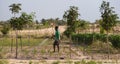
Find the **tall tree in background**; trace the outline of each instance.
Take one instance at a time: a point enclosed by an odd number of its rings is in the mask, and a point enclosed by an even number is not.
[[[108,45],[109,45],[108,40],[108,34],[111,29],[115,26],[117,22],[116,21],[118,18],[117,13],[116,15],[114,10],[113,12],[114,7],[110,7],[110,6],[109,2],[103,1],[101,5],[100,9],[102,20],[101,24],[100,24],[103,29],[107,32],[107,39],[106,40]],[[108,57],[109,59],[109,55],[108,53]]]
[[[8,7],[10,7],[9,11],[10,10],[12,13],[12,15],[13,13],[15,18],[16,16],[16,14],[19,13],[20,9],[21,11],[21,6],[20,8],[21,4],[20,3],[16,4],[14,3]]]
[[[86,33],[86,29],[88,28],[89,24],[88,22],[84,20],[80,20],[80,22],[78,26],[80,29],[80,30],[84,30],[84,33]]]
[[[110,7],[110,6],[109,2],[102,1],[104,2],[102,3],[100,9],[102,20],[100,24],[102,28],[106,30],[107,34],[108,34],[109,31],[116,25],[118,17],[116,13],[115,15],[115,11],[113,11],[114,7]]]
[[[13,15],[14,13],[14,20],[16,20],[17,22],[16,14],[19,13],[20,9],[21,11],[21,6],[20,8],[21,4],[20,3],[16,4],[15,3],[9,6],[11,8],[9,9],[12,13]],[[18,52],[17,54],[18,47],[18,43],[17,36],[17,28],[16,30],[16,59],[17,57]],[[12,50],[11,49],[11,51],[12,51]]]
[[[31,24],[29,23],[33,22],[35,16],[34,13],[28,14],[24,12],[21,12],[23,13],[19,16],[21,17],[15,18],[17,19],[11,18],[10,21],[11,27],[13,27],[13,29],[22,30],[25,26]]]
[[[21,17],[19,17],[15,19],[16,18],[11,18],[9,22],[10,23],[12,28],[15,29],[20,33],[19,30],[21,30],[25,27],[30,25],[29,24],[33,22],[34,18],[34,14],[33,13],[29,14],[28,14],[24,12],[21,12],[23,13],[19,16]],[[22,41],[21,36],[19,36],[21,44],[21,51],[22,49]]]
[[[77,32],[76,31],[77,24],[76,26],[77,23],[76,22],[78,21],[78,17],[80,14],[78,12],[78,7],[72,6],[70,6],[70,9],[65,12],[63,16],[63,18],[66,22],[67,20],[67,25],[68,27],[66,31],[65,30],[65,35],[68,37],[73,33]]]

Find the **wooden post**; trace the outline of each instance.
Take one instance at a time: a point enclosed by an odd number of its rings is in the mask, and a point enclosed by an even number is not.
[[[72,43],[71,38],[71,34],[69,40],[70,38],[70,60],[71,58],[71,45]]]
[[[18,37],[17,29],[15,30],[16,34],[16,57],[15,57],[17,60],[18,52],[18,41],[17,37]]]

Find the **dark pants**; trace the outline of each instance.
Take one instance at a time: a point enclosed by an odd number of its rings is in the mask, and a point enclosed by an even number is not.
[[[54,53],[55,51],[56,45],[59,53],[59,41],[55,40],[53,44]]]

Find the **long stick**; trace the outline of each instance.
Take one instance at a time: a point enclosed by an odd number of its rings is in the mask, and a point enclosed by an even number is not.
[[[16,32],[16,57],[15,57],[17,60],[18,50],[18,41],[17,36],[18,38],[17,30],[15,30]]]

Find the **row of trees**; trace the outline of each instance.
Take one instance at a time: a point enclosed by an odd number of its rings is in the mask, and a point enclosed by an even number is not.
[[[15,30],[16,36],[16,59],[18,54],[17,52],[18,48],[18,39],[17,41],[18,35],[18,30],[22,30],[24,28],[28,27],[29,29],[30,25],[34,25],[32,24],[35,23],[34,21],[33,23],[35,17],[35,13],[33,13],[27,14],[26,12],[22,12],[20,16],[18,18],[17,15],[22,9],[21,8],[21,4],[20,3],[16,4],[15,3],[9,6],[11,8],[9,9],[13,15],[13,17],[9,20],[5,22],[0,22],[0,23],[2,26],[2,30],[1,31],[3,35],[7,35],[10,29]],[[42,19],[42,22],[40,23],[36,20],[36,24],[43,24],[44,26],[48,26],[52,24],[51,23],[55,24],[56,25],[63,25],[66,23],[64,21],[59,19],[60,18],[55,18],[57,19]],[[11,42],[11,51],[12,53],[12,48],[13,44],[12,46],[13,42]],[[13,41],[13,36],[11,35],[12,36],[11,41]],[[22,48],[22,45],[21,46]]]
[[[112,28],[113,30],[114,25],[115,27],[118,22],[119,24],[117,13],[116,15],[114,9],[113,11],[114,7],[110,7],[110,3],[105,1],[104,0],[100,7],[101,19],[99,20],[98,21],[100,28],[101,33],[107,32],[106,33],[108,34],[111,30]],[[78,17],[81,15],[78,13],[78,7],[72,6],[71,5],[70,9],[65,12],[63,16],[64,21],[68,22],[67,23],[68,28],[67,29],[65,32],[65,33],[68,37],[72,34],[77,32],[77,30],[81,30],[79,29],[83,30],[87,28],[89,23],[88,21],[82,20],[81,21]]]
[[[21,30],[25,27],[29,27],[32,23],[33,24],[34,19],[35,15],[35,13],[33,13],[27,14],[26,12],[22,12],[20,16],[18,17],[15,16],[19,13],[20,9],[21,11],[21,6],[20,8],[21,4],[13,4],[9,6],[11,8],[9,9],[13,15],[14,16],[10,19],[6,21],[1,21],[0,24],[2,26],[2,30],[0,31],[4,34],[2,35],[6,35],[12,27],[13,30]]]
[[[79,30],[83,30],[87,28],[89,23],[88,21],[82,20],[78,18],[81,15],[78,12],[78,7],[72,6],[70,6],[70,9],[65,12],[63,16],[63,20],[59,20],[59,18],[53,19],[42,19],[41,22],[42,24],[47,26],[50,25],[51,25],[51,23],[59,25],[63,25],[67,24],[67,27],[68,25],[66,32],[65,30],[65,34],[69,37],[72,35],[70,34],[76,33],[78,32],[79,34]],[[25,27],[29,27],[29,23],[30,25],[34,20],[35,15],[34,13],[28,14],[24,12],[23,11],[19,17],[16,17],[16,13],[17,15],[20,11],[21,9],[20,5],[21,7],[21,4],[13,4],[9,6],[10,8],[11,13],[12,11],[13,17],[6,23],[4,23],[2,31],[5,34],[7,34],[8,29],[9,31],[9,26],[15,30],[16,32],[16,59],[17,57],[17,52],[18,46],[17,39],[18,35],[17,34],[17,30],[21,30]],[[115,11],[113,11],[114,7],[110,7],[110,6],[109,2],[102,1],[104,2],[102,3],[100,8],[101,16],[101,21],[100,19],[99,24],[102,30],[105,31],[106,31],[106,32],[108,36],[109,31],[116,25],[118,17],[116,13],[115,15]],[[37,20],[36,23],[39,23]],[[108,39],[107,37],[107,41],[108,43]],[[85,32],[86,34],[86,31]]]
[[[65,21],[61,20],[58,18],[52,19],[54,18],[49,18],[51,19],[43,19],[41,20],[41,24],[46,25],[51,25],[52,23],[56,25],[65,25],[67,23]]]
[[[105,33],[104,32],[107,34],[106,39],[106,43],[109,45],[107,47],[110,45],[108,37],[109,37],[109,33],[113,28],[114,27],[115,27],[118,22],[119,24],[118,19],[118,17],[116,13],[115,15],[114,7],[110,7],[110,3],[105,1],[103,1],[100,7],[101,18],[98,22],[101,30],[100,29],[101,33]],[[67,25],[68,27],[66,31],[64,32],[66,36],[70,38],[70,37],[72,34],[76,34],[76,29],[79,28],[83,28],[85,30],[88,25],[88,22],[78,19],[78,18],[80,14],[78,12],[78,7],[72,6],[71,5],[70,9],[65,12],[63,16],[64,20],[67,21]],[[109,47],[108,49],[108,59],[109,57]],[[94,41],[94,36],[93,39]],[[84,40],[85,42],[85,39]]]

